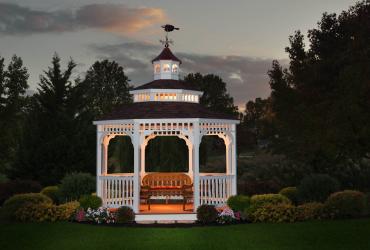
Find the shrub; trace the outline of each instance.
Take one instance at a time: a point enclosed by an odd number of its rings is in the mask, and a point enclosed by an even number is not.
[[[263,194],[261,195],[255,195],[251,197],[251,206],[255,207],[253,208],[258,208],[262,207],[266,205],[288,204],[290,204],[291,203],[289,199],[286,197],[280,194]]]
[[[250,199],[248,196],[240,195],[236,195],[234,196],[230,196],[227,201],[227,205],[234,211],[243,211],[247,209],[250,205]]]
[[[117,223],[129,223],[134,221],[135,219],[135,214],[131,207],[125,206],[121,206],[123,207],[119,207],[116,212],[116,219]]]
[[[293,204],[297,204],[298,202],[298,189],[295,187],[286,187],[282,189],[281,189],[279,193],[280,194],[288,198]]]
[[[23,222],[35,222],[52,221],[56,221],[56,206],[51,203],[42,203],[38,204],[28,203],[21,207],[15,212],[15,216],[16,220]]]
[[[257,194],[275,193],[278,192],[281,187],[280,186],[276,181],[272,180],[260,181],[262,180],[240,180],[242,181],[238,181],[238,192],[245,195],[251,196]]]
[[[305,177],[298,187],[298,196],[300,202],[324,202],[330,194],[339,190],[339,182],[335,179],[327,175],[323,174],[316,174]]]
[[[62,204],[58,206],[56,206],[56,219],[59,220],[64,221],[68,221],[73,219],[76,212],[79,208],[80,207],[80,203],[76,201],[72,201],[74,202],[70,202]]]
[[[6,175],[0,173],[0,184],[8,182],[8,179]]]
[[[257,208],[254,212],[250,214],[250,217],[251,221],[256,222],[269,222],[273,223],[288,222],[295,222],[297,219],[297,210],[295,206],[287,203],[282,203],[278,204],[270,204]]]
[[[306,203],[298,206],[297,209],[297,219],[298,221],[302,221],[318,219],[323,219],[327,217],[325,212],[325,208],[324,204],[316,202],[311,202],[313,203]]]
[[[81,207],[87,210],[88,208],[95,209],[99,208],[102,204],[102,199],[99,197],[95,195],[83,195],[79,200]]]
[[[37,182],[29,180],[12,180],[14,181],[9,181],[4,183],[0,183],[0,205],[4,203],[5,201],[11,197],[16,194],[29,193],[36,193],[40,192],[41,188],[42,188],[40,184]]]
[[[366,215],[369,216],[370,216],[370,193],[367,193],[366,196]]]
[[[2,212],[4,217],[10,219],[14,219],[14,216],[18,209],[19,209],[28,204],[32,205],[33,204],[52,204],[52,200],[48,197],[42,194],[38,193],[29,193],[27,194],[17,194],[13,196],[4,202],[4,207],[3,205]]]
[[[216,206],[204,204],[197,208],[197,219],[200,223],[204,224],[208,224],[216,222],[218,216],[218,212],[215,207]]]
[[[41,191],[41,193],[47,196],[52,199],[52,201],[56,204],[57,204],[59,199],[60,193],[59,195],[59,190],[58,186],[48,186],[44,188]]]
[[[328,211],[334,218],[355,218],[364,215],[366,207],[366,197],[362,192],[350,190],[344,190],[346,191],[337,192],[330,195],[327,200],[325,204]]]
[[[28,203],[23,206],[16,211],[15,216],[18,221],[27,222],[34,222],[53,221],[51,222],[57,221],[61,221],[70,220],[79,206],[79,202],[70,202],[57,206],[53,204],[49,203],[44,203],[36,204]]]
[[[86,173],[73,173],[64,177],[61,182],[60,188],[60,192],[63,200],[65,201],[78,200],[81,196],[85,195],[89,195],[93,192],[95,191],[96,181],[95,177],[90,174]]]

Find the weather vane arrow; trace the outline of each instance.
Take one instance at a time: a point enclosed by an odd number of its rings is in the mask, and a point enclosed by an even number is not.
[[[174,30],[178,30],[181,28],[175,27],[176,26],[169,24],[164,25],[160,26],[163,28],[166,33],[165,40],[160,40],[161,43],[165,45],[165,47],[169,47],[169,44],[173,44],[173,41],[169,39],[168,38],[168,33],[174,31]]]

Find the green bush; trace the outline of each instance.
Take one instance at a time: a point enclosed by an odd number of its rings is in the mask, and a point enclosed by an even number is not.
[[[240,195],[236,195],[234,196],[230,196],[227,201],[227,205],[234,211],[245,211],[250,205],[250,199],[248,196]]]
[[[359,217],[365,214],[366,206],[366,197],[362,192],[350,190],[344,190],[346,191],[337,192],[330,195],[327,200],[325,204],[326,208],[331,215],[335,218],[354,218]]]
[[[44,188],[39,192],[47,196],[52,199],[52,201],[56,204],[58,203],[60,194],[59,191],[59,187],[57,186],[48,186]]]
[[[39,193],[42,187],[38,182],[29,180],[13,180],[4,183],[0,183],[0,205],[2,205],[5,201],[11,197],[16,194],[31,193]]]
[[[215,207],[216,206],[204,204],[197,208],[197,219],[200,223],[205,224],[215,223],[218,217],[218,212]]]
[[[291,222],[295,222],[297,219],[297,210],[295,206],[287,203],[281,203],[279,204],[271,204],[265,205],[256,209],[253,213],[250,214],[249,218],[250,218],[252,222],[267,222],[272,223]]]
[[[3,205],[2,212],[3,218],[11,219],[15,219],[15,215],[16,211],[26,205],[31,204],[52,204],[52,200],[48,197],[42,194],[38,193],[30,193],[26,194],[18,194],[13,196],[4,202],[4,207]]]
[[[6,175],[0,173],[0,184],[3,183],[9,182],[8,181],[8,179]]]
[[[59,221],[66,221],[71,219],[75,213],[75,212],[79,207],[79,202],[70,202],[57,206],[50,203],[44,203],[36,204],[28,203],[16,211],[15,216],[18,221],[25,222],[35,222],[52,221],[50,222]]]
[[[280,194],[288,198],[293,204],[297,204],[298,202],[298,189],[295,187],[286,187],[282,189],[281,189],[279,193]]]
[[[262,207],[266,205],[288,204],[292,203],[291,202],[288,198],[280,194],[264,194],[260,195],[255,195],[251,197],[251,206],[255,207],[253,208],[258,208]]]
[[[86,195],[90,195],[93,191],[94,193],[96,185],[96,181],[95,177],[88,173],[73,173],[68,175],[67,175],[62,179],[60,187],[60,192],[63,200],[66,201],[78,200],[81,196]]]
[[[88,208],[95,209],[99,208],[102,204],[102,199],[99,197],[95,195],[83,195],[79,200],[79,202],[82,208],[84,208],[86,211]]]
[[[118,208],[115,215],[117,224],[118,223],[129,223],[134,221],[135,219],[135,214],[131,207],[125,206],[123,206]]]
[[[322,174],[315,174],[306,177],[303,179],[298,187],[298,195],[300,203],[311,202],[324,202],[331,193],[338,191],[340,186],[338,181],[328,175]]]
[[[300,221],[304,221],[318,219],[323,219],[327,217],[326,215],[325,208],[324,204],[316,202],[311,202],[313,203],[306,203],[298,206],[297,209],[297,220]]]
[[[370,216],[370,193],[367,193],[366,196],[366,215],[369,216]]]

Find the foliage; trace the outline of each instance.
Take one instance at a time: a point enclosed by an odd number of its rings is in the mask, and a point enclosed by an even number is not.
[[[71,219],[75,213],[76,209],[80,206],[78,202],[70,202],[57,206],[50,203],[46,203],[34,204],[28,203],[20,208],[16,211],[15,216],[18,221],[27,222],[35,222],[52,221],[50,222],[59,221],[67,221]]]
[[[237,212],[236,214],[231,208],[227,207],[224,207],[220,213],[218,214],[217,221],[220,224],[229,224],[237,221],[241,219],[240,216],[241,215]]]
[[[1,174],[0,172],[0,184],[8,182],[9,180],[5,174]]]
[[[96,180],[95,177],[90,174],[86,173],[74,173],[66,175],[61,181],[60,188],[61,196],[62,196],[64,200],[78,200],[81,196],[86,195],[88,195],[95,191]]]
[[[298,187],[298,194],[300,202],[313,202],[315,201],[320,202],[324,202],[330,194],[339,190],[339,184],[337,180],[327,175],[321,174],[315,174],[306,177],[302,180]]]
[[[17,194],[11,197],[5,201],[1,211],[3,215],[4,218],[10,219],[14,219],[15,214],[17,210],[28,204],[52,204],[52,200],[48,197],[42,194],[38,193],[28,193],[26,194]]]
[[[52,199],[52,201],[56,204],[58,203],[60,195],[59,188],[58,186],[48,186],[44,188],[39,192],[45,195]]]
[[[79,202],[82,208],[86,210],[89,208],[94,209],[98,209],[102,204],[102,199],[99,197],[95,195],[83,195],[79,200]]]
[[[131,207],[125,206],[121,206],[123,207],[119,207],[115,213],[116,221],[118,223],[130,223],[134,221],[135,219],[135,214]]]
[[[244,180],[242,175],[241,179],[242,179],[238,184],[238,191],[243,194],[248,195],[264,194],[269,193],[274,193],[278,191],[280,187],[280,186],[276,181],[272,180],[253,180],[247,181],[249,180]]]
[[[288,203],[281,203],[279,204],[270,204],[259,207],[248,216],[253,222],[269,222],[273,223],[290,222],[295,222],[297,219],[297,210],[295,206]]]
[[[288,198],[293,204],[297,204],[298,202],[298,189],[295,187],[286,187],[282,189],[281,189],[279,193],[280,194]]]
[[[299,31],[290,37],[290,46],[286,48],[290,60],[288,69],[282,69],[278,62],[274,61],[271,70],[269,71],[272,103],[272,109],[275,115],[275,124],[278,129],[277,136],[272,138],[274,152],[281,152],[296,160],[306,162],[314,168],[315,172],[328,173],[336,169],[337,165],[347,161],[358,162],[364,158],[368,158],[370,146],[370,129],[368,125],[370,121],[369,105],[370,95],[369,75],[370,63],[368,52],[370,48],[370,34],[368,30],[370,23],[370,6],[367,1],[361,1],[339,15],[324,13],[317,27],[308,31],[309,46],[306,50],[304,35]]]
[[[325,206],[324,204],[316,202],[313,202],[309,203],[305,203],[298,206],[297,207],[297,219],[298,221],[302,221],[318,219],[322,219],[327,217],[326,215]]]
[[[250,202],[251,202],[249,197],[244,195],[236,195],[234,196],[230,196],[227,201],[227,205],[234,211],[236,212],[239,211],[244,211],[250,206]]]
[[[19,147],[19,144],[22,132],[22,128],[24,120],[25,111],[28,101],[28,97],[25,95],[28,88],[28,80],[29,76],[27,68],[23,66],[23,62],[21,58],[15,55],[14,55],[11,60],[6,69],[5,70],[4,58],[0,57],[0,128],[2,132],[0,135],[0,172],[8,172],[10,168],[17,156],[16,154]]]
[[[204,204],[202,205],[200,205],[197,209],[197,219],[200,223],[204,224],[208,224],[216,222],[218,216],[218,212],[215,207],[216,206]]]
[[[101,207],[97,209],[96,210],[88,208],[85,215],[86,220],[92,222],[99,224],[107,224],[116,223],[114,214],[110,212],[108,208]]]
[[[326,208],[331,215],[335,218],[356,218],[364,215],[366,208],[366,196],[362,192],[350,190],[344,190],[346,191],[337,192],[330,195],[327,200],[325,204]]]
[[[370,216],[370,193],[367,193],[366,196],[366,215],[369,216]]]
[[[251,208],[252,206],[254,210],[255,209],[268,205],[287,204],[291,204],[291,201],[286,197],[280,194],[263,194],[261,195],[255,195],[251,197]]]
[[[75,212],[74,216],[74,220],[78,222],[81,222],[86,220],[86,213],[84,209],[82,208],[78,209]]]
[[[41,190],[41,186],[38,182],[29,180],[13,180],[4,183],[0,183],[0,205],[4,203],[5,200],[16,194],[27,193],[35,193],[40,191]]]

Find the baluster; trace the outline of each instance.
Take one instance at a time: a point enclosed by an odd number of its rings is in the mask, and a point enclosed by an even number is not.
[[[218,205],[219,201],[219,179],[218,176],[215,180],[216,186],[216,202]]]

